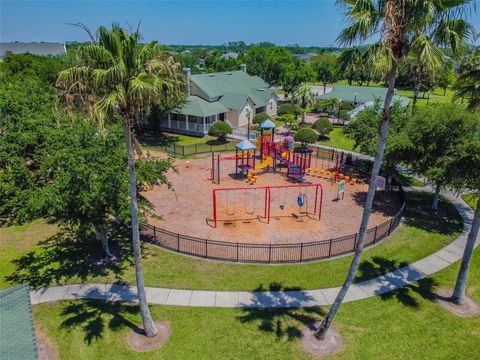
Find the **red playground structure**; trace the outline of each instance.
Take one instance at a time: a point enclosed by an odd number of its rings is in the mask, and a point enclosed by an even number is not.
[[[235,221],[241,221],[247,223],[255,219],[269,224],[271,218],[292,217],[298,219],[305,216],[311,219],[320,220],[323,200],[323,189],[321,184],[291,184],[286,185],[255,187],[219,188],[213,189],[213,227],[217,227],[217,222],[222,220],[225,224],[229,224]]]

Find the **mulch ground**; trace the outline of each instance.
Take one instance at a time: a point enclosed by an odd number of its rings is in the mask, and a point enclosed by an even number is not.
[[[146,337],[143,330],[139,327],[134,329],[129,332],[127,341],[130,347],[136,351],[142,352],[149,351],[157,349],[167,342],[170,337],[172,332],[171,327],[169,322],[165,321],[156,321],[155,324],[157,328],[157,335],[153,337]]]
[[[314,214],[314,205],[315,193],[313,188],[273,189],[271,193],[271,223],[266,225],[264,217],[265,201],[265,191],[257,187],[291,184],[285,180],[285,168],[279,173],[268,172],[259,175],[257,183],[251,187],[246,181],[235,178],[235,160],[221,160],[221,181],[220,186],[211,182],[211,158],[176,160],[178,173],[172,172],[167,176],[173,185],[173,191],[163,187],[156,187],[141,194],[154,204],[156,213],[161,219],[150,219],[150,223],[160,228],[186,235],[214,240],[249,243],[297,243],[328,239],[353,234],[358,231],[368,186],[364,178],[354,185],[347,184],[343,199],[337,200],[338,185],[326,179],[307,175],[307,183],[320,183],[323,188],[322,220],[318,221],[318,213]],[[369,227],[373,227],[390,219],[399,209],[399,200],[395,194],[379,193],[375,198]],[[245,187],[250,190],[219,192],[217,200],[217,227],[213,228],[213,204],[212,195],[213,189],[220,188]],[[300,193],[305,194],[305,204],[302,208],[297,205],[297,199]],[[320,160],[318,164],[312,166],[327,168],[335,164]],[[223,158],[233,154],[222,154]]]
[[[444,308],[455,315],[461,317],[471,317],[476,315],[480,313],[480,307],[472,298],[466,297],[465,301],[462,305],[458,305],[451,302],[450,298],[454,290],[450,288],[440,288],[437,292],[437,302]]]

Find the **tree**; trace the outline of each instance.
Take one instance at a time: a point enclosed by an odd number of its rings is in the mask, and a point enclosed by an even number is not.
[[[256,75],[260,77],[272,86],[280,85],[283,70],[285,65],[290,64],[293,60],[293,55],[286,49],[278,47],[252,47],[247,55],[247,59],[246,63],[249,74]]]
[[[282,115],[277,118],[278,120],[283,122],[289,131],[290,130],[296,130],[298,127],[298,121],[297,116],[288,113]]]
[[[301,114],[301,110],[298,106],[294,104],[287,103],[279,106],[277,110],[278,115],[291,114],[297,116],[298,116]]]
[[[468,108],[472,110],[476,110],[480,109],[480,51],[476,50],[468,59],[454,86],[455,91],[454,100],[462,99],[462,103],[464,98],[468,98]]]
[[[321,118],[313,123],[312,128],[313,129],[317,132],[320,138],[326,138],[326,137],[334,128],[333,126],[328,119],[324,118]]]
[[[444,71],[442,71],[438,74],[437,78],[437,82],[438,86],[444,90],[444,91],[443,95],[446,96],[446,92],[448,87],[453,85],[455,81],[455,74],[453,69],[453,65],[452,61],[450,61],[446,63],[446,65]]]
[[[339,72],[338,69],[337,57],[335,55],[326,53],[328,54],[321,54],[316,56],[311,59],[312,67],[316,73],[318,80],[323,84],[324,88],[324,94],[326,91],[326,86],[337,81]]]
[[[303,84],[299,85],[292,95],[292,102],[299,106],[301,110],[301,123],[303,124],[305,121],[305,115],[308,107],[314,105],[316,98],[309,85],[305,83],[301,83]]]
[[[343,51],[338,59],[339,70],[347,80],[350,86],[355,80],[361,87],[365,81],[368,85],[374,74],[375,75],[372,57],[370,57],[367,48],[363,49],[359,47],[354,47]]]
[[[140,309],[145,332],[148,337],[156,336],[157,331],[150,314],[146,297],[141,260],[138,211],[137,186],[134,157],[134,140],[132,128],[140,115],[154,104],[163,103],[167,106],[180,103],[185,97],[185,82],[178,65],[155,41],[144,45],[140,44],[141,34],[137,31],[130,33],[116,24],[109,30],[102,26],[98,30],[98,39],[92,39],[92,43],[79,49],[77,53],[77,64],[73,67],[60,72],[57,83],[63,93],[67,106],[80,106],[95,118],[102,130],[105,121],[123,121],[128,158],[129,186],[131,209],[132,244],[134,256],[137,286]]]
[[[269,115],[265,112],[261,112],[254,115],[252,122],[255,124],[260,124],[264,121],[266,120],[270,120],[271,119]]]
[[[391,105],[394,94],[398,62],[411,51],[420,52],[422,47],[426,45],[424,41],[416,41],[419,35],[419,31],[426,28],[426,22],[435,29],[434,34],[449,33],[448,42],[439,45],[447,45],[454,49],[459,49],[461,36],[457,34],[459,30],[464,31],[469,28],[469,24],[463,19],[464,9],[471,1],[439,2],[435,0],[418,1],[410,0],[401,1],[391,0],[361,0],[353,2],[346,0],[339,0],[338,3],[344,6],[349,25],[339,34],[339,41],[344,44],[352,44],[359,41],[364,41],[380,31],[379,42],[370,46],[366,54],[373,59],[372,63],[382,72],[387,74],[388,87],[384,102],[382,120],[377,150],[371,176],[355,250],[347,276],[328,313],[315,334],[318,339],[323,340],[357,272],[363,250],[369,220],[376,188],[375,184],[382,162],[387,140],[388,128],[391,115]]]
[[[227,135],[232,133],[233,130],[229,124],[223,121],[217,121],[209,128],[208,133],[211,136],[217,137],[219,139],[217,140],[225,141],[225,139]]]
[[[314,71],[310,65],[306,62],[302,60],[296,58],[292,58],[292,61],[283,67],[281,76],[280,83],[287,94],[291,94],[301,83],[307,82],[314,81],[316,77]]]
[[[462,190],[467,189],[475,192],[480,195],[480,167],[478,165],[480,162],[480,124],[474,117],[470,129],[465,134],[461,142],[457,147],[455,162],[454,167],[461,170],[456,173],[453,182],[453,187],[458,190]],[[453,303],[460,305],[464,303],[469,268],[475,244],[479,234],[480,224],[480,196],[479,196],[477,202],[473,221],[468,236],[454,290],[451,299]]]
[[[311,144],[316,142],[318,138],[318,134],[313,130],[311,128],[305,127],[304,127],[295,133],[294,137],[295,141],[302,143],[302,148],[304,148],[307,144]]]
[[[451,185],[457,171],[463,171],[463,169],[457,169],[453,166],[456,162],[456,149],[458,145],[471,129],[472,117],[462,106],[454,104],[441,104],[419,108],[407,125],[405,131],[408,141],[400,151],[403,155],[403,162],[407,164],[412,171],[427,178],[429,182],[433,183],[435,188],[435,194],[431,209],[437,211],[441,189]]]

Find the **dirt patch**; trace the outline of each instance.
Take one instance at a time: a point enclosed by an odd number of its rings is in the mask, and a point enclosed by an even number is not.
[[[453,293],[453,289],[449,288],[440,288],[437,292],[437,302],[444,308],[453,314],[460,317],[472,317],[480,313],[480,306],[472,299],[466,296],[464,304],[460,305],[455,304],[449,300]]]
[[[336,354],[342,350],[343,346],[343,342],[342,338],[340,334],[335,328],[331,327],[330,328],[325,339],[320,341],[314,336],[317,326],[315,325],[309,325],[311,326],[306,326],[302,332],[302,346],[305,351],[315,356],[320,357],[327,357]]]
[[[38,355],[39,360],[55,360],[59,359],[58,353],[56,348],[50,340],[46,335],[42,328],[36,324],[35,327],[36,340]]]
[[[129,345],[133,350],[141,352],[151,351],[159,348],[168,341],[171,335],[172,330],[169,322],[165,321],[156,321],[155,325],[157,328],[157,335],[154,337],[146,337],[142,328],[138,327],[134,329],[129,332],[127,340]]]
[[[148,221],[157,227],[177,233],[199,237],[203,239],[245,243],[279,244],[308,242],[328,239],[357,233],[360,224],[368,185],[365,178],[360,178],[355,185],[347,184],[343,199],[337,200],[338,185],[317,172],[306,176],[306,183],[319,184],[323,187],[323,195],[321,211],[321,220],[317,220],[321,194],[315,194],[315,188],[311,187],[272,189],[269,197],[271,202],[271,214],[270,225],[265,222],[265,191],[262,186],[288,185],[285,168],[279,168],[277,173],[269,172],[259,173],[256,184],[251,187],[245,179],[235,179],[235,160],[230,160],[233,154],[221,154],[221,185],[211,183],[211,158],[185,160],[179,159],[175,162],[179,173],[169,172],[168,177],[173,186],[174,192],[161,186],[142,193],[155,207],[155,212],[162,220],[152,218]],[[388,220],[399,210],[400,204],[398,197],[394,194],[380,192],[375,198],[369,224],[370,228],[383,223]],[[226,188],[241,187],[249,190],[226,191],[217,192],[217,228],[213,227],[213,188]],[[335,164],[331,161],[318,159],[312,162],[312,168],[331,169]],[[355,169],[345,171],[345,175],[356,176]],[[304,206],[298,206],[298,197],[303,199]]]

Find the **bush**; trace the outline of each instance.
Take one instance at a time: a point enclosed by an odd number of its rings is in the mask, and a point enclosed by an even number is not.
[[[283,104],[279,106],[277,111],[279,116],[280,115],[291,114],[297,116],[299,116],[301,113],[301,109],[297,105],[291,104]]]
[[[257,113],[253,118],[253,123],[256,124],[260,124],[264,121],[266,120],[270,120],[271,119],[269,115],[268,114],[264,112],[259,112],[261,113]]]
[[[299,130],[298,130],[294,137],[295,141],[300,142],[303,144],[308,143],[314,143],[318,140],[318,136],[317,132],[312,129],[308,127],[306,127]]]
[[[214,136],[218,138],[218,140],[225,140],[226,135],[231,134],[233,130],[229,124],[223,121],[216,121],[210,128],[208,132],[209,136]]]
[[[312,125],[312,129],[314,129],[318,134],[321,138],[325,138],[333,129],[333,126],[328,119],[324,118],[322,118],[318,120]]]

